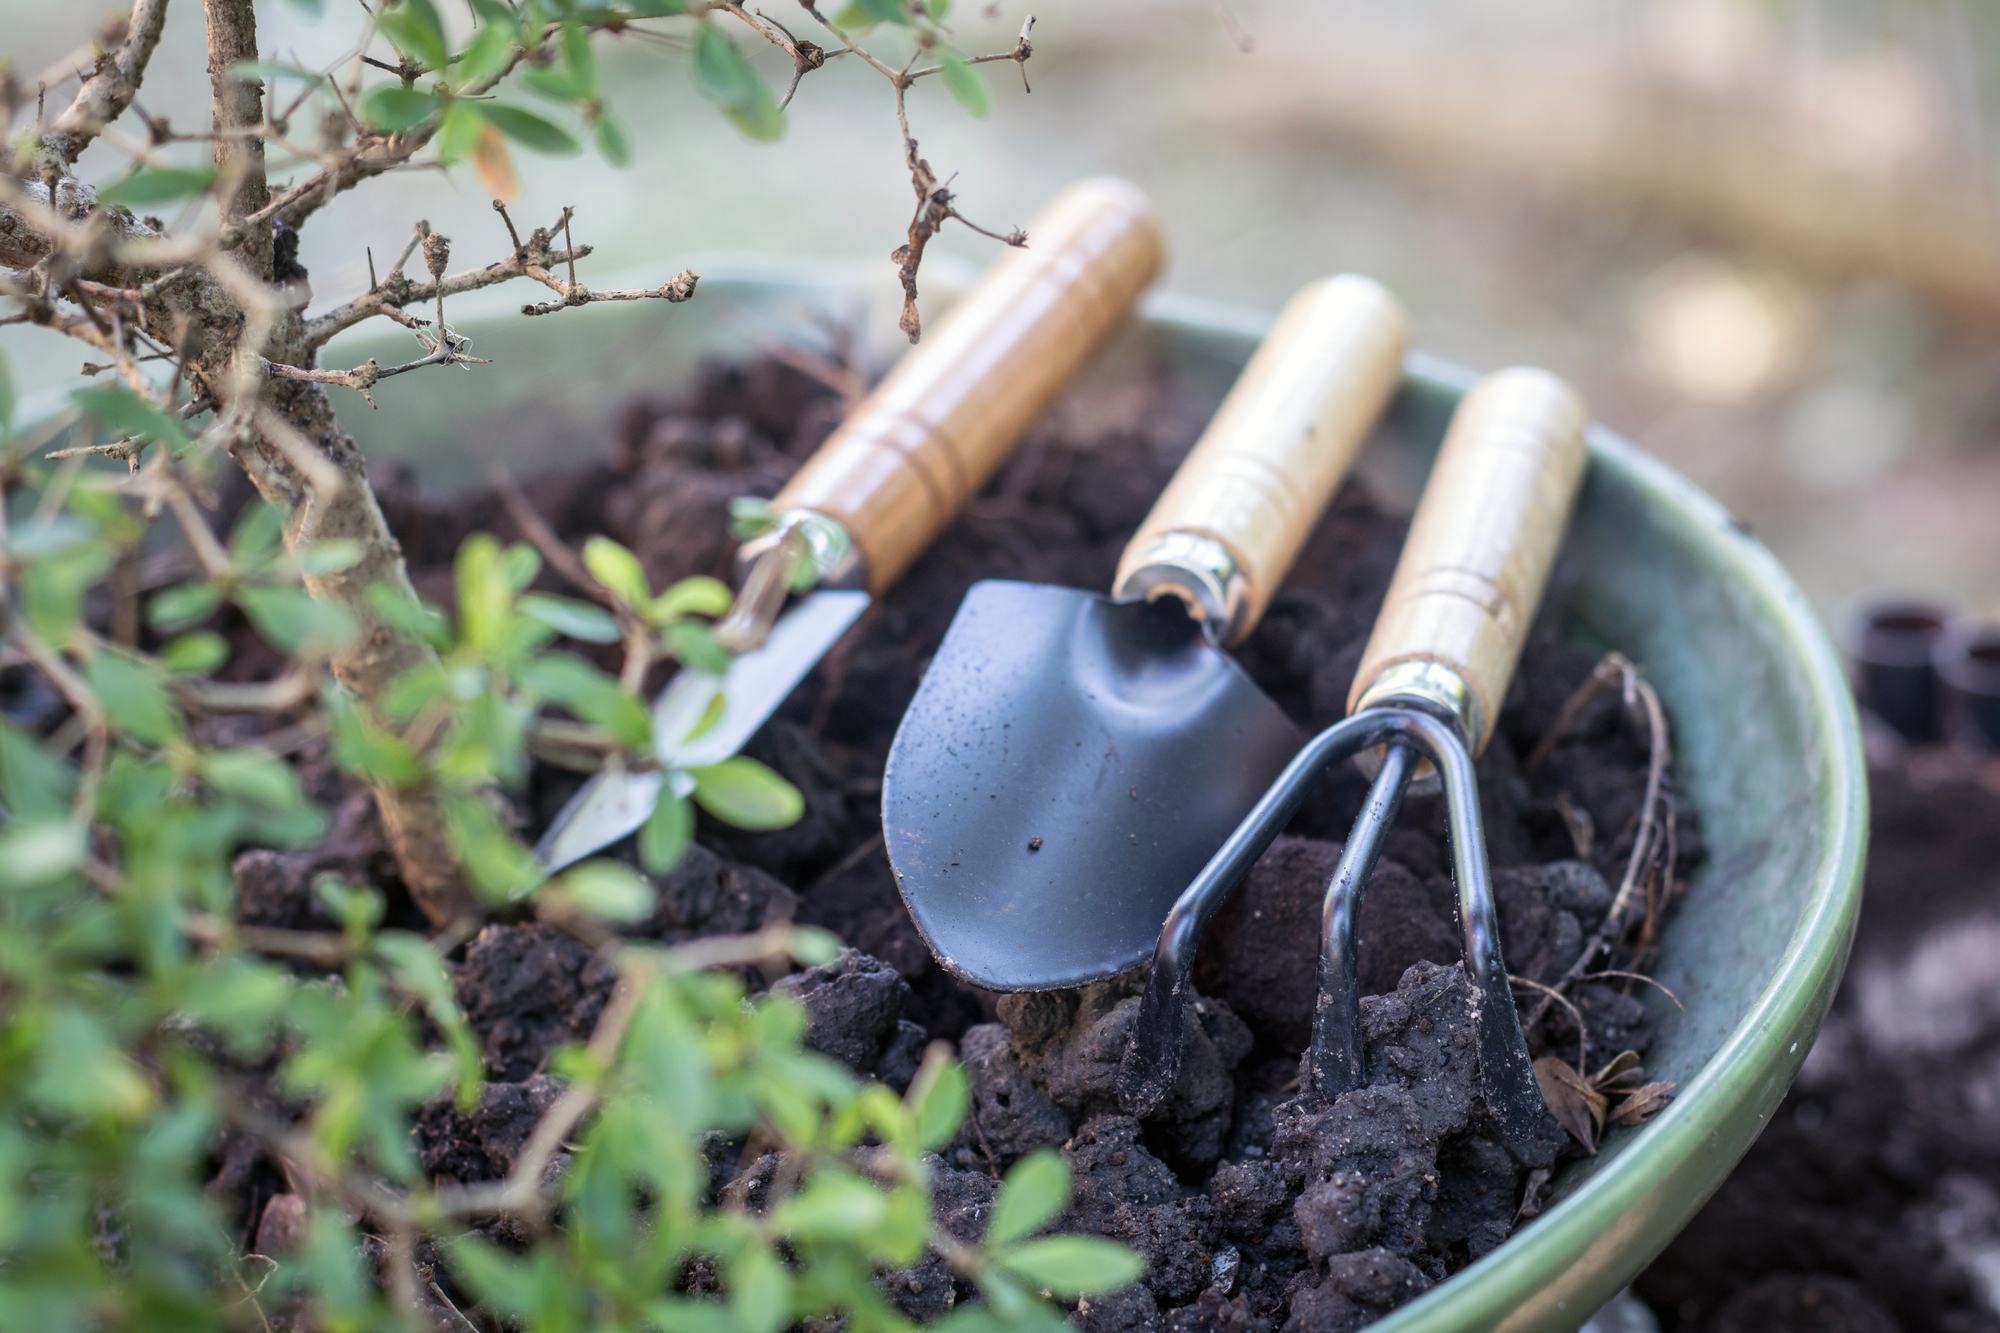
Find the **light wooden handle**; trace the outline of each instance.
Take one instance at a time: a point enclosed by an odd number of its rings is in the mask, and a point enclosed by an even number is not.
[[[1447,431],[1350,693],[1350,711],[1374,701],[1367,697],[1386,669],[1401,663],[1437,663],[1463,681],[1475,704],[1472,743],[1477,755],[1490,738],[1586,468],[1585,407],[1569,385],[1541,369],[1514,368],[1485,377],[1464,396]]]
[[[1313,283],[1294,295],[1123,554],[1113,594],[1122,601],[1179,596],[1223,644],[1241,641],[1254,627],[1399,382],[1407,319],[1399,303],[1380,284],[1356,275],[1341,275]]]
[[[1164,247],[1150,203],[1138,188],[1114,178],[1095,178],[1070,186],[1031,221],[1027,248],[1006,251],[922,344],[903,359],[792,478],[772,503],[777,510],[813,510],[840,521],[860,552],[871,592],[885,591],[997,470],[1031,424],[1128,314],[1161,266]]]

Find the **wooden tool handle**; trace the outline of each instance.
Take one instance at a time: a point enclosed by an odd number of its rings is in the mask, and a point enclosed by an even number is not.
[[[815,510],[841,522],[863,557],[870,591],[884,591],[934,539],[1003,462],[1030,425],[1129,313],[1162,264],[1163,244],[1149,201],[1136,187],[1120,180],[1098,177],[1068,187],[1030,223],[1028,247],[1007,251],[926,339],[891,371],[778,494],[774,508]]]
[[[1378,284],[1360,276],[1342,275],[1312,283],[1292,298],[1123,554],[1113,594],[1121,600],[1178,596],[1224,644],[1238,641],[1250,633],[1399,382],[1407,319],[1397,300]]]
[[[1463,398],[1448,429],[1350,693],[1350,711],[1362,705],[1385,669],[1402,662],[1435,662],[1457,674],[1476,700],[1477,734],[1469,738],[1477,755],[1490,738],[1588,462],[1585,408],[1571,387],[1545,371],[1517,367],[1485,377]]]

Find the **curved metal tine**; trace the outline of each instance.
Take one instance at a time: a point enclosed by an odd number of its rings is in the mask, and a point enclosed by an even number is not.
[[[1482,1071],[1505,1145],[1523,1150],[1538,1137],[1547,1112],[1520,1023],[1502,953],[1500,926],[1494,898],[1480,812],[1474,762],[1455,732],[1433,719],[1425,718],[1426,751],[1442,776],[1463,931],[1465,962],[1481,995],[1476,1025]]]
[[[1359,1008],[1360,992],[1354,925],[1361,894],[1377,863],[1383,838],[1396,819],[1417,758],[1409,744],[1393,742],[1386,746],[1382,763],[1345,844],[1324,899],[1318,988],[1311,1041],[1304,1073],[1315,1091],[1329,1101],[1365,1082]]]
[[[1315,780],[1327,766],[1377,742],[1385,725],[1393,730],[1395,722],[1380,714],[1360,714],[1333,725],[1308,742],[1176,901],[1163,926],[1134,1033],[1119,1075],[1120,1104],[1128,1114],[1145,1115],[1159,1105],[1178,1080],[1191,967],[1202,933],[1227,896],[1296,811]]]

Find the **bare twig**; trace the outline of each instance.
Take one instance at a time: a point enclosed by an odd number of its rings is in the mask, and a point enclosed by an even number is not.
[[[74,99],[42,137],[43,145],[58,154],[65,163],[73,163],[98,134],[131,105],[144,78],[148,62],[161,37],[169,0],[139,0],[133,5],[125,38],[115,54],[102,57],[95,72],[84,80]]]

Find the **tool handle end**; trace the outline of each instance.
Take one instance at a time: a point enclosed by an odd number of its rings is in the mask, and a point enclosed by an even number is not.
[[[1113,592],[1119,601],[1179,597],[1221,643],[1237,643],[1251,632],[1398,384],[1408,318],[1394,297],[1373,280],[1350,274],[1319,280],[1295,294],[1124,553]]]
[[[1161,267],[1165,247],[1152,207],[1143,192],[1125,181],[1100,176],[1071,185],[1031,220],[1026,247],[1005,252],[928,337],[887,375],[774,499],[776,510],[811,510],[839,520],[860,552],[870,592],[885,591],[990,478],[1033,422],[1126,317]]]
[[[1586,413],[1579,396],[1559,378],[1539,369],[1513,368],[1487,376],[1467,393],[1452,419],[1350,693],[1350,712],[1377,701],[1369,695],[1388,668],[1403,663],[1436,663],[1461,679],[1473,699],[1471,749],[1479,754],[1489,739],[1550,572],[1587,464]]]

